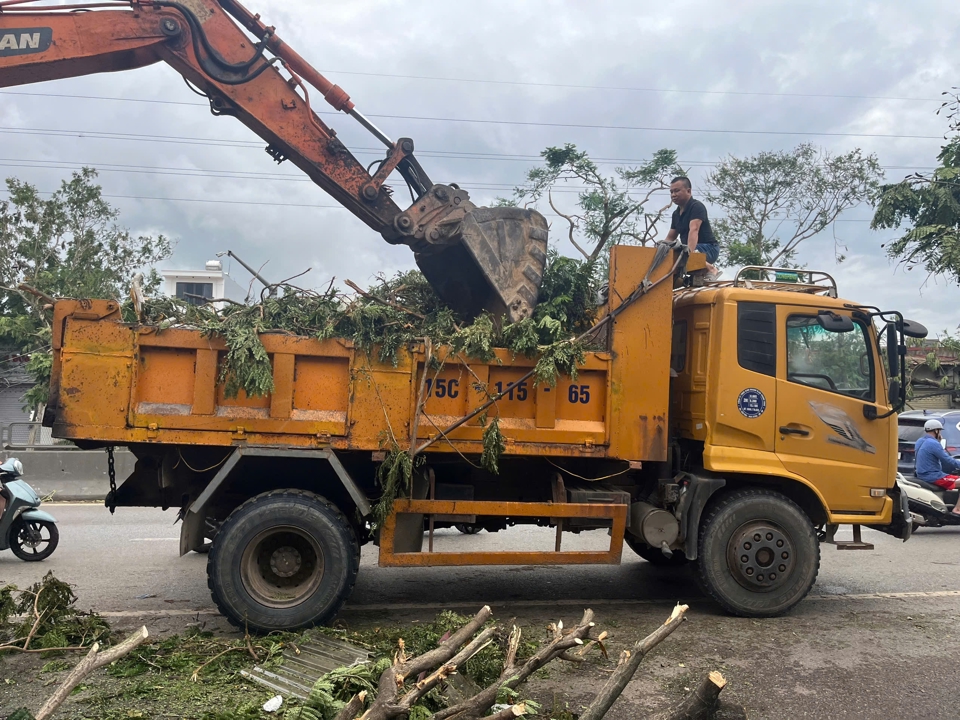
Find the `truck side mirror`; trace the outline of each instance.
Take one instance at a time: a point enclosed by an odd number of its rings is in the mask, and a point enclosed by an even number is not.
[[[902,331],[905,336],[915,338],[922,339],[927,337],[928,333],[927,328],[918,322],[904,319],[902,322]]]
[[[853,321],[849,316],[843,315],[827,310],[819,310],[817,317],[818,324],[825,330],[829,332],[844,333],[852,331],[854,327]]]

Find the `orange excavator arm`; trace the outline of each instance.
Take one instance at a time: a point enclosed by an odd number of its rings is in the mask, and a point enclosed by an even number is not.
[[[545,219],[535,211],[512,208],[479,208],[470,202],[468,193],[455,185],[433,184],[414,156],[414,142],[407,137],[394,142],[359,112],[345,91],[325,78],[259,19],[234,0],[107,0],[56,6],[37,6],[37,0],[0,0],[0,87],[138,68],[161,61],[169,65],[207,96],[213,114],[234,116],[267,142],[267,151],[278,163],[288,159],[339,202],[389,242],[411,246],[419,266],[441,297],[454,308],[472,317],[484,309],[516,320],[529,316],[535,307],[546,256],[547,228]],[[351,115],[386,146],[385,156],[371,175],[339,140],[334,130],[322,122],[311,106],[311,87],[338,111]],[[416,199],[405,211],[396,204],[385,181],[395,172],[399,173]]]

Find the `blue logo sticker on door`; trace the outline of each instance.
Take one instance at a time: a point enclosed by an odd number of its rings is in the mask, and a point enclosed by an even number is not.
[[[749,388],[742,391],[738,398],[738,408],[742,415],[751,419],[760,417],[764,412],[766,408],[766,398],[760,390],[753,388]]]

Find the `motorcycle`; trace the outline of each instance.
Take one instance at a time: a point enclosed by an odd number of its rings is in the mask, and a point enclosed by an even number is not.
[[[0,550],[10,548],[19,559],[29,562],[41,561],[51,556],[58,544],[59,534],[55,519],[48,513],[38,509],[41,502],[40,498],[28,483],[19,479],[23,474],[23,465],[17,458],[11,458],[0,464],[0,494],[5,502],[5,506],[0,517]]]
[[[914,528],[921,527],[939,527],[951,525],[960,525],[960,515],[956,515],[952,511],[960,496],[960,491],[956,490],[947,491],[937,486],[914,477],[906,477],[898,471],[896,479],[901,490],[907,497]]]

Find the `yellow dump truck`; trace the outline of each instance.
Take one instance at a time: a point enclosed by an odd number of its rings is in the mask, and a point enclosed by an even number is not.
[[[498,351],[495,360],[480,361],[417,344],[402,351],[397,364],[379,362],[347,341],[265,334],[261,339],[272,361],[274,391],[264,397],[227,397],[218,379],[227,346],[195,329],[124,323],[115,300],[59,300],[55,306],[51,397],[44,420],[56,436],[89,448],[127,446],[138,459],[132,475],[115,480],[107,505],[177,508],[182,516],[181,554],[209,546],[208,577],[215,603],[231,621],[260,631],[305,626],[330,620],[352,591],[364,542],[378,544],[380,566],[620,563],[623,542],[654,566],[694,563],[705,590],[726,610],[746,617],[784,613],[804,597],[817,578],[820,542],[862,549],[861,525],[909,538],[910,517],[896,484],[896,411],[902,403],[903,335],[922,336],[925,331],[899,314],[840,300],[832,277],[818,272],[747,269],[731,281],[673,289],[678,259],[649,248],[619,247],[612,251],[606,304],[596,310],[605,350],[589,352],[576,377],[562,377],[553,385],[533,382],[535,359]],[[447,552],[434,548],[433,529],[453,525],[494,532],[522,522],[556,528],[553,551]],[[370,510],[382,493],[376,475],[388,445],[408,448],[425,458],[386,518],[374,524]],[[496,475],[479,468],[484,425],[496,416],[506,445]],[[588,551],[563,549],[565,533],[606,530],[608,547]],[[854,541],[834,540],[841,524],[854,525]]]

